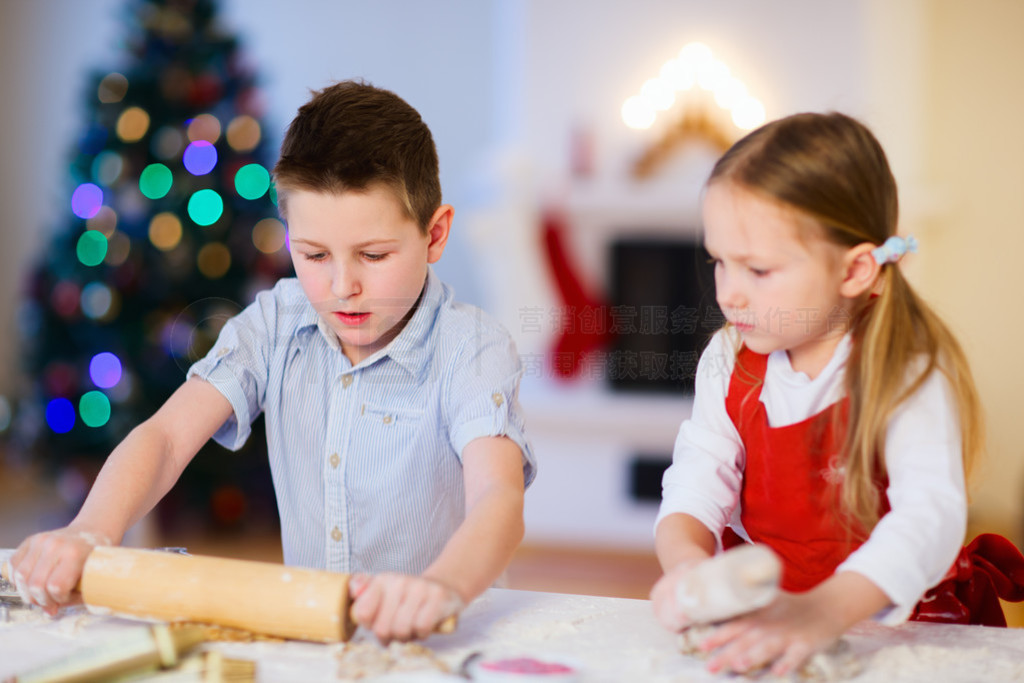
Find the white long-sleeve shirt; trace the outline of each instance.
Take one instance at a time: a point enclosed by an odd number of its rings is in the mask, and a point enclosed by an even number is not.
[[[890,599],[894,607],[876,617],[889,624],[903,622],[926,591],[941,580],[957,556],[964,540],[967,513],[960,428],[955,398],[943,374],[935,370],[912,396],[899,405],[890,422],[885,441],[886,465],[889,482],[886,492],[891,510],[878,522],[867,540],[835,570],[858,572],[873,581]],[[731,333],[724,330],[714,336],[698,364],[695,399],[691,418],[682,424],[674,448],[673,461],[663,478],[663,499],[655,526],[672,513],[687,513],[702,522],[719,539],[729,522],[737,524],[746,451],[725,407],[737,347]],[[792,369],[785,351],[770,353],[761,397],[771,428],[798,423],[820,412],[844,396],[843,379],[851,344],[849,334],[840,343],[826,367],[814,379]]]

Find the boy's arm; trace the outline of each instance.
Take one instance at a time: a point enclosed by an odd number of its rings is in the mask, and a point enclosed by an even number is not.
[[[494,583],[506,568],[524,533],[523,509],[524,491],[522,452],[516,442],[504,437],[483,437],[472,440],[463,450],[463,465],[466,499],[466,517],[437,559],[422,575],[453,588],[466,604]]]
[[[466,604],[490,586],[504,571],[524,533],[523,510],[524,483],[522,451],[514,441],[505,437],[480,437],[469,442],[463,450],[463,471],[466,496],[466,517],[437,558],[419,577],[396,574],[353,577],[352,590],[357,597],[354,606],[356,621],[372,630],[383,641],[427,637],[438,623],[452,612],[452,602]]]
[[[174,484],[189,461],[232,413],[230,404],[215,387],[200,379],[190,379],[180,386],[153,416],[138,426],[113,450],[103,466],[80,512],[66,528],[33,535],[23,542],[10,560],[17,585],[35,602],[54,612],[60,605],[68,602],[81,574],[87,556],[95,545],[119,543],[127,530],[153,508]]]

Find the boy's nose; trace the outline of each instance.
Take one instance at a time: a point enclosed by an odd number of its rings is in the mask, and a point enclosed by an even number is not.
[[[333,295],[339,299],[347,299],[359,293],[359,288],[358,279],[351,268],[343,267],[339,267],[335,269],[331,290]]]

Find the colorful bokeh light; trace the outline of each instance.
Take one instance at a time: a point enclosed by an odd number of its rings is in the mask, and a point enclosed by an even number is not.
[[[111,186],[119,179],[124,166],[124,161],[120,154],[110,150],[107,150],[97,155],[93,162],[91,169],[92,176],[96,181],[102,185]]]
[[[279,220],[275,218],[265,218],[258,222],[254,227],[252,233],[252,240],[256,248],[261,252],[267,254],[275,253],[285,245],[286,230],[284,224]]]
[[[86,225],[88,230],[95,230],[105,235],[108,239],[113,235],[116,230],[118,219],[117,213],[110,206],[102,206],[98,212],[91,218],[87,219]]]
[[[149,230],[149,238],[153,245],[162,251],[168,251],[175,248],[181,241],[183,233],[183,228],[180,219],[174,213],[164,212],[154,216],[150,223]]]
[[[125,76],[116,72],[112,72],[104,77],[101,81],[97,89],[97,95],[100,102],[105,103],[115,103],[121,101],[127,92],[129,83]]]
[[[190,218],[197,224],[203,226],[209,226],[216,222],[223,215],[224,204],[220,195],[214,189],[203,189],[194,193],[189,200],[187,210]]]
[[[138,107],[130,107],[121,114],[116,125],[116,131],[119,138],[125,142],[135,142],[143,138],[148,130],[150,123],[150,118],[148,113],[144,110]]]
[[[211,114],[208,113],[197,116],[189,121],[187,131],[188,137],[192,142],[202,140],[211,143],[215,143],[219,138],[221,134],[221,125],[219,120]]]
[[[246,199],[254,200],[263,196],[268,190],[270,186],[270,172],[261,165],[256,163],[251,163],[240,168],[235,175],[235,188],[239,195]]]
[[[91,391],[84,394],[79,401],[79,413],[83,423],[90,427],[96,428],[101,427],[109,421],[111,413],[111,408],[109,399],[101,391]]]
[[[114,294],[108,286],[101,282],[91,282],[81,289],[81,307],[84,314],[92,320],[102,320],[110,313],[114,298]]]
[[[173,175],[170,169],[165,165],[161,163],[154,163],[149,165],[141,172],[139,180],[139,188],[143,195],[152,200],[163,198],[170,190],[173,183]]]
[[[90,377],[95,385],[100,388],[110,388],[118,384],[121,379],[123,370],[121,361],[116,355],[110,352],[101,352],[93,356],[90,362],[89,369]]]
[[[237,152],[248,152],[252,150],[259,144],[261,137],[261,128],[259,122],[253,117],[246,115],[236,117],[229,123],[226,135],[228,144]]]
[[[230,251],[224,244],[217,242],[213,242],[203,246],[197,255],[197,264],[198,268],[203,275],[209,279],[217,279],[224,276],[230,267],[231,263],[231,255]]]
[[[83,265],[90,266],[95,266],[102,263],[107,253],[108,245],[108,239],[101,233],[94,230],[86,230],[79,238],[76,248],[76,253],[79,260]]]
[[[204,140],[199,140],[189,144],[186,148],[183,154],[183,163],[186,169],[190,173],[197,176],[208,174],[216,166],[218,158],[217,151],[213,144]]]
[[[71,200],[71,204],[73,213],[80,218],[87,219],[91,218],[98,213],[103,203],[103,192],[100,187],[92,183],[82,183],[74,190]]]
[[[45,416],[46,422],[52,431],[59,434],[63,434],[71,431],[75,423],[75,410],[71,401],[66,398],[54,398],[47,404]]]

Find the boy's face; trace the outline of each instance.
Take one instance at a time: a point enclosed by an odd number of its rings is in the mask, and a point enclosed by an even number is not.
[[[374,186],[367,190],[326,193],[301,190],[288,191],[286,210],[291,255],[297,277],[307,297],[328,325],[337,335],[346,356],[354,365],[384,347],[397,336],[408,320],[425,283],[428,265],[439,260],[446,242],[452,215],[452,207],[445,205],[439,208],[430,222],[428,234],[424,234],[414,220],[406,216],[393,192],[385,186]]]

